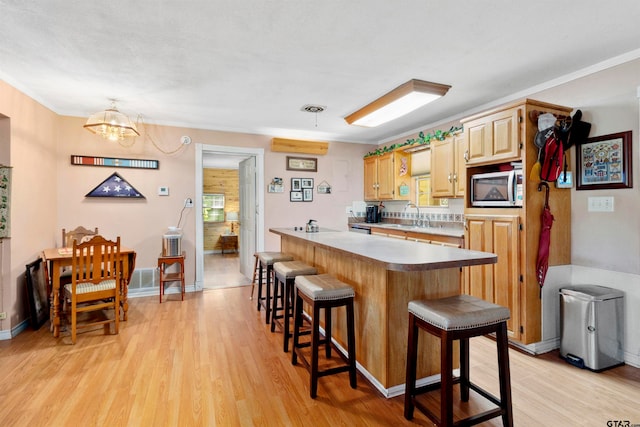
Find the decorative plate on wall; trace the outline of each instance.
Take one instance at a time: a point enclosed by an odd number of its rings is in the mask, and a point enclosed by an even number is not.
[[[116,172],[115,171],[112,175],[84,196],[86,197],[132,198],[140,198],[145,199],[145,197],[140,193]]]

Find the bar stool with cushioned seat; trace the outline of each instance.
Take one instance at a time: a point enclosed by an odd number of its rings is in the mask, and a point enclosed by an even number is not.
[[[296,294],[294,310],[294,325],[292,359],[292,364],[296,366],[298,357],[306,368],[310,371],[310,398],[315,398],[317,394],[317,382],[319,377],[348,371],[350,378],[350,387],[357,388],[354,320],[354,300],[355,294],[353,288],[328,274],[307,276],[297,276],[295,280]],[[331,308],[346,306],[347,340],[347,356],[338,351],[339,356],[347,364],[318,371],[318,353],[320,344],[324,344],[327,359],[331,357]],[[302,323],[303,301],[311,306],[312,319],[311,342],[300,343],[300,330]],[[320,309],[325,309],[325,340],[319,340],[319,331],[320,327],[319,318]],[[311,362],[307,361],[301,350],[307,347],[311,347]]]
[[[506,322],[510,316],[510,309],[467,295],[461,295],[433,300],[410,301],[408,305],[409,323],[404,417],[411,421],[415,406],[432,420],[438,426],[454,426],[453,407],[453,384],[460,384],[460,397],[463,402],[469,401],[469,389],[473,390],[499,407],[454,422],[457,425],[474,425],[501,415],[504,426],[513,426],[513,421]],[[469,378],[469,337],[496,333],[498,367],[499,371],[500,400],[471,382]],[[434,384],[416,387],[416,364],[418,344],[418,328],[441,338],[441,381]],[[417,395],[439,389],[441,393],[439,418],[416,399]],[[453,343],[456,339],[460,341],[460,376],[453,378]]]
[[[294,257],[281,252],[257,252],[256,255],[258,259],[258,286],[257,309],[259,312],[261,306],[265,308],[266,315],[265,323],[270,324],[271,308],[271,280],[273,273],[273,264],[277,262],[292,261]],[[263,273],[266,273],[266,290],[263,296]]]
[[[295,278],[302,275],[313,275],[317,274],[317,269],[300,261],[275,262],[273,266],[274,276],[274,287],[271,320],[271,332],[274,332],[276,325],[283,331],[284,339],[284,352],[288,352],[290,333],[290,319],[293,314],[293,290]],[[280,310],[283,314],[278,314]]]

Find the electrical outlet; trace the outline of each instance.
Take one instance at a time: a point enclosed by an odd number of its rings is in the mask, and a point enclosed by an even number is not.
[[[187,198],[186,200],[185,198],[184,207],[187,208],[193,208],[193,200],[191,198]]]
[[[0,320],[4,320],[8,317],[7,316],[6,312],[0,312]]]

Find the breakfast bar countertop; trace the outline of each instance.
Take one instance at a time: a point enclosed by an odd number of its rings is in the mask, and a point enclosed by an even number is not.
[[[372,262],[383,264],[387,270],[398,271],[419,271],[497,263],[497,256],[492,253],[467,250],[458,248],[446,247],[407,240],[391,239],[380,236],[331,230],[308,233],[304,231],[298,231],[291,228],[273,228],[269,230],[275,234],[297,238],[314,244],[360,257]]]

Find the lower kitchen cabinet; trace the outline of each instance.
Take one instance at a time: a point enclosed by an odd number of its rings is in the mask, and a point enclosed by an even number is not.
[[[497,263],[489,265],[466,267],[465,293],[469,294],[508,308],[511,312],[511,316],[507,323],[509,338],[520,340],[520,286],[519,261],[520,257],[519,246],[519,216],[496,216],[466,215],[467,228],[465,238],[467,249],[495,253],[498,257]]]

